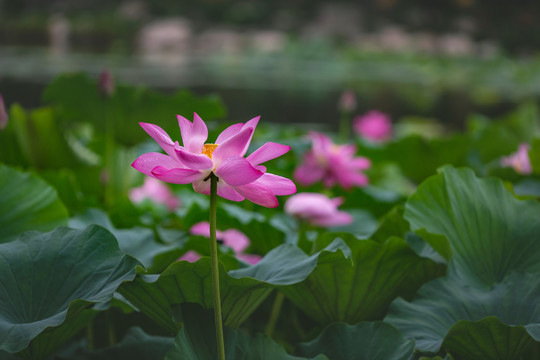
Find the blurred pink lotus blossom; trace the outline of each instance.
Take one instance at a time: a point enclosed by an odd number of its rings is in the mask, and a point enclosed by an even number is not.
[[[193,263],[200,259],[201,257],[201,255],[196,252],[192,250],[190,250],[187,252],[178,259],[177,261],[187,261],[191,263]]]
[[[240,253],[241,254],[236,254],[237,258],[251,265],[255,265],[263,258],[260,256],[261,255]]]
[[[146,199],[150,199],[155,203],[165,205],[168,209],[172,211],[176,209],[180,206],[180,201],[171,191],[168,186],[156,179],[148,177],[146,177],[143,186],[131,189],[129,196],[131,201],[134,203],[140,203]]]
[[[528,152],[530,149],[530,145],[526,143],[521,143],[518,148],[516,152],[508,156],[502,158],[500,163],[504,167],[512,167],[517,173],[526,175],[532,173],[532,168]]]
[[[296,187],[292,181],[286,178],[265,172],[266,168],[260,164],[284,154],[290,150],[290,146],[267,142],[246,158],[244,158],[259,120],[259,116],[244,123],[234,124],[225,129],[217,138],[214,144],[205,144],[208,134],[207,126],[198,115],[194,114],[193,123],[181,116],[177,116],[184,146],[179,145],[178,141],[174,142],[163,129],[156,125],[145,123],[140,123],[141,127],[155,140],[159,143],[167,155],[155,152],[143,154],[133,162],[132,166],[139,171],[149,176],[166,182],[178,184],[187,184],[192,183],[195,191],[204,194],[210,194],[210,176],[213,172],[218,178],[217,195],[233,201],[240,201],[247,199],[264,207],[275,207],[279,205],[276,195],[289,195],[296,192]]]
[[[222,231],[216,230],[216,236],[217,240],[222,240],[224,245],[233,249],[238,258],[248,263],[254,264],[261,260],[261,256],[253,254],[245,254],[244,252],[250,244],[249,238],[243,233],[236,229],[227,229],[229,230]],[[210,237],[210,226],[209,222],[200,222],[191,226],[190,234]]]
[[[392,123],[390,117],[386,114],[379,111],[373,110],[361,116],[357,116],[354,120],[353,126],[358,135],[368,140],[375,142],[383,142],[389,140],[392,135]]]
[[[343,202],[343,197],[331,198],[319,193],[300,193],[290,197],[285,204],[285,212],[290,215],[294,216],[313,225],[325,227],[345,225],[349,224],[353,221],[353,217],[349,214],[343,211],[337,209]]]
[[[342,94],[339,100],[338,104],[338,108],[340,111],[347,112],[353,112],[356,108],[357,104],[356,101],[356,97],[355,93],[351,90],[345,90]]]
[[[3,99],[1,93],[0,95],[0,130],[4,129],[7,125],[8,121],[8,116]]]
[[[330,138],[323,134],[315,132],[311,132],[308,136],[312,139],[312,148],[304,155],[304,163],[297,167],[294,173],[295,179],[303,185],[309,185],[322,180],[325,187],[331,187],[337,184],[346,189],[356,186],[366,186],[368,183],[368,177],[360,171],[370,168],[371,162],[368,158],[362,157],[355,157],[357,146],[350,144],[340,145],[334,144]]]

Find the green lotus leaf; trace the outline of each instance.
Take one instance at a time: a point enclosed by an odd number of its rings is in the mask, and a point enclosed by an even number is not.
[[[383,243],[370,240],[359,240],[349,234],[329,234],[319,238],[316,246],[320,248],[331,242],[342,239],[349,249],[351,256],[346,256],[340,253],[320,255],[317,266],[304,281],[280,289],[291,301],[307,314],[319,322],[325,324],[337,321],[341,321],[353,324],[366,320],[378,320],[383,318],[391,302],[398,296],[411,298],[419,287],[428,281],[445,273],[445,266],[418,256],[405,241],[393,236]],[[332,255],[332,262],[326,262],[325,258]]]
[[[25,231],[32,230],[47,231],[67,223],[68,213],[66,209],[58,197],[55,189],[33,174],[21,172],[7,166],[0,164],[0,243],[8,242],[13,240],[19,235]]]
[[[47,355],[53,353],[77,334],[81,332],[89,323],[95,319],[98,313],[97,309],[85,308],[89,304],[85,302],[79,301],[70,306],[64,322],[56,327],[46,329],[31,341],[30,346],[17,354],[20,357],[28,359],[46,359]]]
[[[529,142],[538,130],[538,107],[533,103],[524,103],[515,111],[496,121],[488,118],[476,115],[472,116],[468,121],[468,127],[475,144],[474,147],[481,161],[485,163],[516,151],[520,142]]]
[[[21,357],[14,354],[13,354],[6,352],[0,350],[0,359],[5,360],[20,360],[21,358]]]
[[[444,278],[435,280],[423,286],[419,291],[415,299],[411,303],[399,298],[392,304],[389,314],[384,320],[396,326],[406,337],[415,338],[419,351],[437,353],[441,350],[449,353],[459,359],[520,359],[527,347],[535,341],[540,341],[540,279],[536,274],[526,274],[514,272],[502,282],[488,289],[457,281],[453,278]]]
[[[172,337],[154,336],[148,335],[140,327],[134,327],[129,329],[123,339],[117,344],[113,346],[101,349],[91,350],[85,348],[81,348],[66,357],[60,355],[59,359],[80,360],[109,360],[126,359],[149,360],[163,359],[169,350],[172,348],[174,339]]]
[[[405,217],[415,231],[446,259],[451,259],[448,273],[462,280],[482,286],[489,286],[499,282],[513,270],[540,273],[540,249],[537,245],[540,240],[540,204],[536,201],[524,201],[516,199],[500,180],[493,178],[480,179],[469,169],[457,169],[449,166],[441,169],[440,174],[432,177],[420,185],[417,191],[406,203]]]
[[[327,244],[323,247],[321,251],[309,257],[297,247],[290,244],[284,244],[273,250],[269,253],[259,262],[251,267],[229,271],[229,274],[236,278],[251,278],[277,285],[285,286],[297,283],[307,278],[314,270],[318,264],[323,263],[332,264],[343,259],[348,259],[350,263],[351,253],[349,248],[341,239],[337,238]]]
[[[404,237],[406,233],[410,231],[410,226],[408,222],[403,218],[404,214],[404,205],[396,205],[392,210],[387,213],[380,219],[380,223],[376,231],[372,234],[370,238],[383,244],[389,237],[394,236],[402,238]]]
[[[359,149],[359,153],[370,158],[374,163],[391,162],[397,163],[404,175],[413,181],[418,183],[430,176],[436,173],[437,168],[446,164],[463,165],[467,164],[467,156],[472,146],[470,136],[461,134],[455,134],[448,137],[428,139],[415,134],[388,143],[385,147],[373,148],[365,146]],[[422,162],[417,160],[422,158]]]
[[[17,240],[0,245],[0,272],[2,276],[0,282],[0,349],[14,353],[25,349],[36,336],[51,328],[59,325],[82,312],[91,304],[109,301],[120,284],[135,277],[135,267],[139,264],[135,259],[121,253],[114,237],[106,230],[98,226],[90,226],[82,231],[61,227],[48,233],[30,232],[23,233]]]
[[[154,264],[154,258],[159,255],[164,256],[179,247],[174,244],[166,244],[158,243],[155,239],[154,233],[150,228],[136,227],[129,229],[116,229],[108,217],[106,213],[98,209],[88,209],[85,212],[74,217],[69,220],[69,226],[77,229],[81,229],[91,224],[97,224],[107,229],[116,237],[119,246],[122,251],[134,257],[138,260],[149,270]],[[169,263],[173,261],[179,257],[180,249],[169,256]]]
[[[204,310],[196,304],[183,304],[181,312],[185,326],[180,331],[176,337],[173,349],[168,353],[165,359],[170,360],[180,359],[189,360],[213,360],[217,358],[216,341],[214,319],[212,311]],[[287,353],[284,348],[276,343],[271,339],[261,334],[257,334],[254,338],[244,334],[239,330],[233,330],[225,327],[224,332],[224,338],[225,354],[227,359],[244,360],[250,360],[254,359],[263,360],[299,360],[308,358],[293,356]],[[318,355],[317,360],[324,360],[326,357]]]
[[[12,166],[19,166],[26,167],[30,165],[28,157],[28,150],[21,146],[21,142],[25,141],[24,137],[22,137],[24,128],[21,125],[16,119],[24,118],[24,111],[19,104],[13,104],[9,110],[9,120],[6,126],[0,132],[0,144],[2,144],[2,150],[0,153],[0,163]]]
[[[503,324],[497,317],[488,317],[475,322],[471,322],[462,320],[454,325],[448,333],[442,347],[455,358],[466,360],[518,360],[523,359],[523,355],[525,351],[534,341],[523,326],[510,326]]]
[[[397,329],[391,325],[379,321],[375,322],[362,322],[355,325],[350,325],[342,323],[336,323],[329,326],[315,339],[307,343],[300,344],[297,353],[302,356],[311,357],[320,354],[326,355],[329,359],[336,360],[347,360],[351,359],[360,360],[409,360],[413,358],[413,354],[415,347],[414,341],[405,339]]]
[[[290,244],[281,245],[270,252],[256,265],[242,269],[233,270],[228,273],[220,261],[220,291],[224,324],[232,328],[236,328],[254,311],[276,286],[283,286],[301,282],[310,274],[317,265],[318,257],[325,257],[327,263],[331,263],[333,257],[344,255],[336,255],[339,251],[348,251],[340,241],[335,241],[322,251],[310,257],[304,254],[301,250]],[[161,275],[141,275],[134,281],[123,285],[119,291],[127,300],[162,326],[174,334],[181,328],[181,323],[173,318],[172,308],[183,303],[196,303],[208,309],[213,307],[212,286],[210,269],[210,258],[204,257],[193,263],[180,261],[170,265]]]
[[[40,169],[51,168],[58,169],[64,167],[71,167],[82,164],[80,160],[74,153],[68,141],[65,130],[58,124],[53,108],[47,107],[39,108],[28,112],[16,103],[10,109],[9,131],[12,139],[8,140],[6,144],[7,148],[6,151],[13,152],[17,154],[8,154],[0,156],[1,159],[7,163],[21,165],[30,165]]]
[[[183,261],[173,263],[160,275],[142,275],[133,282],[125,284],[119,291],[126,299],[170,332],[175,333],[179,330],[181,325],[173,319],[171,310],[173,306],[186,302],[196,302],[207,308],[213,308],[210,266],[210,259],[205,257],[194,263]],[[271,290],[268,286],[262,285],[259,281],[252,279],[233,279],[226,272],[224,266],[220,263],[220,285],[224,318],[225,323],[230,326],[239,326],[256,307],[264,300]]]
[[[533,173],[536,174],[540,174],[540,138],[535,138],[534,140],[533,138],[531,145],[531,149],[529,152],[529,156],[532,168]]]
[[[438,263],[445,264],[448,262],[438,253],[424,240],[416,234],[410,231],[409,223],[403,218],[404,210],[404,205],[398,205],[384,216],[381,220],[381,223],[375,232],[371,237],[371,239],[379,242],[383,242],[391,236],[396,236],[404,239],[419,256],[429,258]]]

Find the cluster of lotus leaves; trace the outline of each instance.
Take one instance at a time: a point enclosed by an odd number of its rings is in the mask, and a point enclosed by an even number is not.
[[[314,239],[307,250],[286,240],[287,236],[264,219],[253,216],[236,223],[237,227],[260,232],[259,237],[249,234],[256,249],[274,244],[259,263],[249,267],[241,265],[228,253],[221,254],[220,281],[228,357],[236,359],[412,359],[416,357],[466,359],[520,359],[537,346],[540,339],[540,206],[536,200],[518,199],[502,181],[494,178],[478,178],[471,169],[446,167],[422,183],[406,203],[404,212],[394,211],[387,216],[377,232],[368,239],[360,239],[348,233],[328,233]],[[7,357],[46,358],[90,322],[94,316],[114,301],[127,302],[177,337],[158,337],[145,334],[140,328],[132,328],[121,342],[107,349],[90,350],[80,347],[70,356],[77,359],[105,359],[138,354],[139,358],[194,359],[213,359],[212,291],[209,260],[206,256],[194,263],[172,261],[182,254],[174,245],[154,242],[152,231],[143,228],[116,230],[103,212],[92,210],[71,219],[53,189],[37,176],[0,165],[0,214],[0,253],[0,355]],[[314,340],[299,344],[292,355],[270,338],[263,335],[248,335],[239,328],[266,298],[276,289],[324,329]],[[185,216],[195,218],[206,210],[194,205]]]

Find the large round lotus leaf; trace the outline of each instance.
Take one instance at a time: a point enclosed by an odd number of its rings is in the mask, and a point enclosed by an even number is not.
[[[154,265],[154,258],[159,255],[162,255],[177,248],[177,244],[168,244],[158,243],[155,239],[154,233],[151,228],[136,227],[128,229],[116,229],[105,212],[99,209],[88,209],[85,212],[74,217],[69,220],[69,226],[77,229],[81,229],[91,224],[97,224],[107,229],[115,236],[122,251],[134,257],[138,260],[148,269]],[[178,258],[178,253],[175,257]]]
[[[342,256],[328,264],[322,257],[317,266],[305,280],[296,284],[282,287],[281,291],[296,305],[307,314],[323,324],[340,321],[352,324],[367,320],[378,320],[383,318],[391,302],[399,295],[411,299],[416,290],[427,281],[444,274],[446,267],[429,259],[419,257],[404,240],[393,236],[383,243],[370,240],[359,240],[348,234],[330,234],[319,239],[317,246],[323,246],[330,241],[344,239],[351,253],[349,257]]]
[[[413,354],[415,347],[414,341],[405,339],[396,328],[391,325],[381,322],[362,322],[355,325],[349,325],[341,323],[333,324],[328,327],[315,339],[308,343],[304,343],[299,346],[298,353],[303,356],[310,357],[320,354],[326,355],[329,359],[336,360],[347,360],[351,359],[360,360],[409,360],[413,358]]]
[[[172,346],[174,339],[171,337],[153,336],[146,334],[140,327],[134,327],[129,329],[122,341],[115,345],[110,347],[100,349],[92,350],[85,348],[78,348],[75,352],[65,356],[60,356],[59,359],[80,360],[111,360],[126,359],[149,360],[156,360],[163,359]]]
[[[331,263],[335,259],[342,259],[344,255],[338,254],[337,250],[348,251],[347,247],[340,241],[335,241],[322,251],[310,257],[294,246],[289,244],[282,245],[269,252],[257,265],[242,269],[226,272],[225,267],[220,262],[220,290],[224,323],[228,326],[234,328],[239,326],[260,304],[269,294],[274,287],[281,285],[290,285],[303,281],[313,270],[317,265],[318,257],[324,257],[326,262]],[[204,257],[194,263],[180,261],[170,265],[161,275],[141,275],[134,281],[123,285],[119,290],[124,297],[139,309],[168,330],[175,333],[180,329],[181,325],[172,315],[172,310],[175,306],[185,303],[196,303],[206,308],[213,308],[211,271],[209,258]]]
[[[38,360],[46,359],[51,354],[58,349],[65,343],[79,333],[95,318],[99,312],[92,308],[81,310],[82,307],[86,307],[89,303],[79,301],[70,307],[63,323],[56,327],[48,328],[32,340],[30,346],[16,355],[27,359]]]
[[[403,218],[405,207],[401,204],[395,207],[382,218],[379,226],[375,233],[371,235],[370,239],[377,241],[382,243],[392,236],[403,238],[419,256],[429,258],[438,263],[447,264],[447,261],[438,253],[424,240],[416,234],[410,231],[410,224]]]
[[[487,289],[458,282],[452,278],[437,279],[423,286],[419,291],[415,299],[410,303],[402,299],[397,299],[392,305],[386,321],[396,326],[405,336],[416,340],[418,349],[427,352],[436,353],[441,349],[455,355],[456,359],[519,359],[526,346],[534,341],[540,341],[540,278],[535,274],[514,273],[491,289]]]
[[[75,230],[63,227],[47,233],[27,232],[14,241],[0,245],[0,306],[0,351],[17,352],[26,348],[32,339],[49,327],[57,326],[64,322],[68,313],[76,313],[83,310],[87,303],[97,303],[109,301],[120,284],[135,277],[135,268],[139,263],[134,259],[121,253],[114,237],[106,230],[98,226],[90,226],[84,230]]]
[[[430,178],[420,185],[416,193],[407,201],[405,217],[410,223],[411,229],[419,232],[432,246],[447,259],[451,258],[450,274],[456,275],[461,279],[475,284],[487,286],[500,282],[511,270],[516,270],[540,273],[540,215],[540,204],[536,201],[522,201],[517,199],[508,191],[500,180],[494,178],[478,179],[470,169],[456,169],[452,167],[444,167],[439,174]]]
[[[29,173],[20,172],[12,168],[0,164],[0,243],[8,242],[13,240],[20,234],[25,231],[32,230],[47,231],[67,223],[68,214],[66,209],[58,197],[55,189],[42,180],[38,177]]]
[[[212,360],[217,359],[217,351],[213,310],[204,310],[196,304],[182,304],[181,309],[182,317],[184,325],[176,337],[173,348],[167,355],[165,359],[170,360],[182,359],[185,360]],[[225,327],[224,332],[224,342],[226,359],[243,360],[307,360],[307,358],[293,356],[287,353],[284,348],[276,343],[271,339],[261,334],[251,337],[242,333],[240,330],[233,330]],[[326,360],[325,356],[318,356],[316,360]]]

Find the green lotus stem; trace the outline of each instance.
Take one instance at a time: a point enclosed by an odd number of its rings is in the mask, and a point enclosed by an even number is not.
[[[340,120],[339,133],[339,139],[341,142],[345,142],[349,139],[351,131],[352,131],[351,126],[350,118],[350,114],[346,112],[341,112]]]
[[[221,304],[219,282],[219,274],[217,248],[216,232],[217,208],[217,183],[218,179],[214,173],[211,173],[210,179],[211,183],[210,194],[210,241],[211,263],[213,294],[214,312],[216,332],[216,337],[218,356],[218,360],[225,360],[225,355],[224,340],[222,320]]]
[[[309,240],[307,237],[307,226],[304,222],[304,221],[299,219],[298,221],[297,219],[298,229],[298,237],[297,246],[305,252],[308,253],[309,249]]]
[[[34,343],[35,342],[31,341],[28,348],[29,359],[33,359],[32,360],[36,358],[34,352]]]
[[[275,328],[275,326],[281,310],[284,298],[284,294],[283,293],[278,291],[275,298],[267,326],[265,330],[265,334],[270,337],[271,337]]]
[[[93,324],[93,320],[91,320],[87,326],[87,338],[88,342],[87,347],[89,349],[93,349],[94,347],[94,333],[93,335],[94,329]]]
[[[298,220],[298,241],[297,246],[304,251],[307,255],[314,255],[316,248],[316,243],[315,239],[311,240],[308,237],[308,230],[313,229],[308,223],[303,220]]]
[[[114,197],[116,193],[114,183],[115,180],[112,175],[112,171],[114,164],[115,158],[114,160],[115,152],[114,154],[115,144],[114,130],[112,122],[107,121],[106,127],[105,144],[105,168],[107,172],[107,179],[105,185],[105,202],[108,207],[112,206]],[[106,113],[104,118],[107,118]]]
[[[106,314],[106,319],[108,331],[108,336],[109,346],[112,346],[116,344],[116,335],[114,325],[113,319],[112,321],[111,316],[110,309]]]

